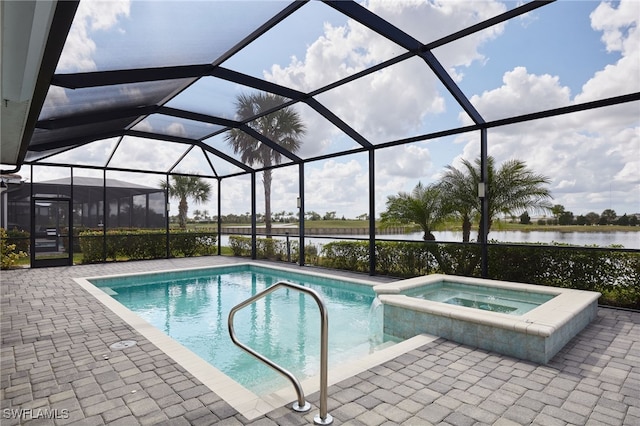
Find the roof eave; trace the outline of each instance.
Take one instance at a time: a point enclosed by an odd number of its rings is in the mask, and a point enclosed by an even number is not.
[[[31,140],[36,122],[44,103],[45,98],[78,6],[79,1],[53,1],[49,2],[31,1],[2,2],[0,17],[2,24],[2,82],[1,86],[2,98],[1,114],[2,130],[2,148],[0,163],[16,167],[10,171],[17,171],[22,165]]]

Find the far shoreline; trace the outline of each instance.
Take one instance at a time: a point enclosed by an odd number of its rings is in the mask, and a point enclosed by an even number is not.
[[[516,223],[500,222],[496,221],[492,224],[491,231],[542,232],[559,232],[563,233],[582,232],[640,232],[640,226],[604,225],[545,225],[529,224],[525,225]],[[345,235],[349,229],[354,230],[353,234],[361,234],[363,229],[369,230],[369,222],[365,220],[321,220],[317,221],[304,221],[305,233],[315,229],[340,229]],[[392,234],[420,232],[420,227],[411,225],[387,227],[376,221],[376,229],[378,233],[384,234],[386,229],[393,229]],[[275,221],[272,225],[273,233],[277,232],[276,229],[289,232],[298,230],[298,222],[283,223]],[[434,231],[443,231],[462,232],[461,226],[453,223],[449,223],[435,227]],[[199,228],[212,228],[217,226],[215,222],[200,223],[189,223],[188,227]],[[226,224],[222,223],[222,227],[225,232],[229,228],[242,228],[251,227],[250,223]],[[257,223],[257,228],[265,228],[264,223]],[[477,232],[477,225],[472,227],[471,233]]]

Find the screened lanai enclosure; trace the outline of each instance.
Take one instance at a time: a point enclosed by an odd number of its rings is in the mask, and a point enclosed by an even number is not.
[[[27,185],[12,188],[11,220],[31,233],[31,246],[53,247],[49,239],[80,239],[78,229],[92,232],[106,261],[109,230],[153,229],[164,234],[162,256],[170,256],[170,217],[178,214],[179,201],[166,190],[175,176],[195,176],[210,185],[207,203],[189,202],[189,215],[199,212],[214,239],[224,234],[225,219],[232,215],[251,217],[245,233],[250,240],[250,257],[257,257],[259,236],[264,233],[257,219],[281,212],[296,219],[287,229],[298,250],[294,260],[305,265],[307,241],[305,221],[311,211],[368,220],[366,255],[369,273],[380,271],[379,229],[375,228],[388,196],[437,180],[449,165],[459,165],[460,159],[479,160],[477,237],[462,245],[480,256],[480,274],[488,277],[490,266],[490,181],[488,162],[518,158],[549,178],[551,191],[562,205],[586,201],[586,211],[614,207],[631,214],[639,212],[640,52],[637,29],[639,9],[637,2],[467,1],[79,1],[2,1],[2,174],[21,174]],[[56,250],[75,242],[56,242]],[[221,238],[216,239],[215,253],[220,253]]]

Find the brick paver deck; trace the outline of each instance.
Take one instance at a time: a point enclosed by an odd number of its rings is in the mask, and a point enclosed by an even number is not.
[[[308,414],[298,414],[283,406],[251,422],[243,416],[75,283],[71,278],[78,277],[192,267],[233,262],[230,258],[210,257],[5,271],[1,275],[1,338],[1,425],[29,424],[118,425],[156,424],[177,425],[284,425],[311,424],[317,412],[318,394],[310,395],[309,400],[314,406]],[[547,365],[535,364],[440,339],[330,387],[328,406],[335,425],[420,425],[439,424],[462,425],[492,424],[499,425],[640,425],[640,313],[600,308],[597,319],[575,338]],[[136,340],[138,345],[122,350],[110,350],[109,345],[120,340]]]

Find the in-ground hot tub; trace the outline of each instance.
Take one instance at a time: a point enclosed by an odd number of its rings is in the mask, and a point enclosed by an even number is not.
[[[540,363],[546,363],[555,355],[596,316],[599,293],[587,291],[437,274],[374,286],[374,290],[383,306],[383,327],[385,333],[403,338],[410,338],[423,332],[446,338],[457,342]]]

